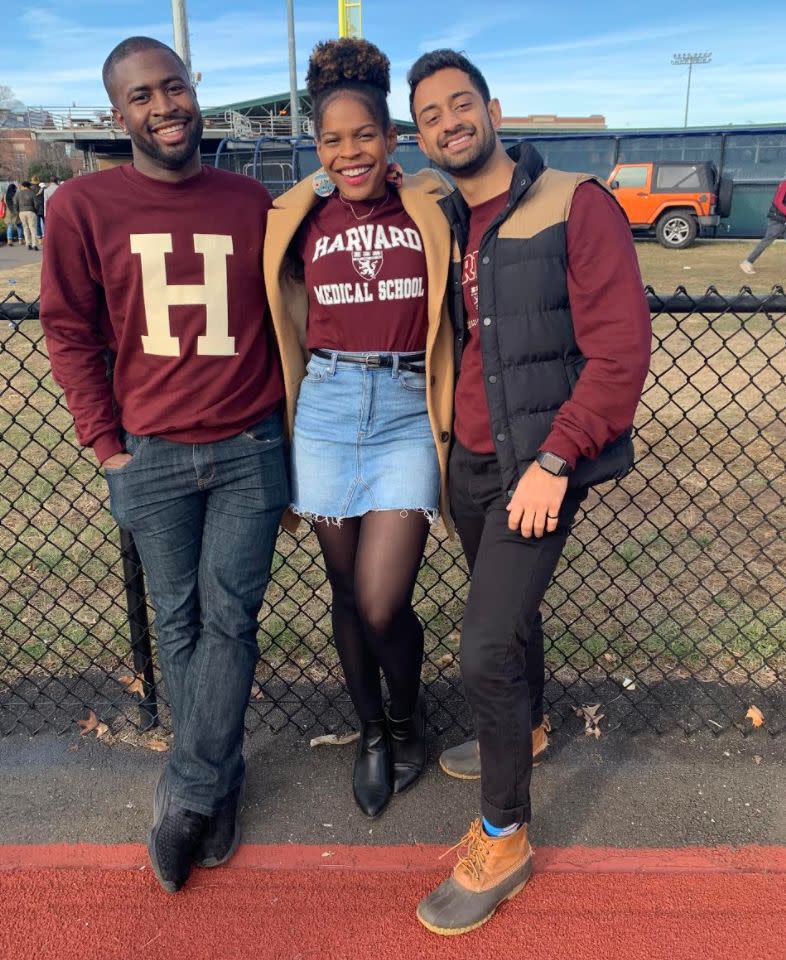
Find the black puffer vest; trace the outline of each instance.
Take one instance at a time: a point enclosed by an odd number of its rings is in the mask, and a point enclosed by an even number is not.
[[[507,205],[482,237],[477,262],[479,327],[485,389],[494,440],[505,490],[510,498],[521,475],[534,459],[561,405],[570,397],[586,361],[575,341],[567,284],[567,222],[575,187],[594,177],[547,169],[536,149],[523,142],[508,152],[516,162]],[[460,271],[468,237],[469,208],[458,190],[439,202],[452,228],[454,239],[450,281],[450,306],[456,341],[456,371],[460,369],[465,337],[465,312]],[[570,486],[588,486],[625,475],[633,467],[633,448],[629,431],[603,449],[596,460],[580,459],[570,478]]]

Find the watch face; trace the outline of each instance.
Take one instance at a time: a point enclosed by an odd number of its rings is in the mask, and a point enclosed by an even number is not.
[[[542,452],[538,457],[538,461],[543,469],[556,476],[562,475],[566,467],[566,461],[549,452]]]

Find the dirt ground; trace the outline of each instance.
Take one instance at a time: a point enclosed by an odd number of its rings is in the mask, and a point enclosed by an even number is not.
[[[694,296],[705,292],[708,286],[714,285],[723,293],[739,292],[740,288],[747,285],[756,293],[768,292],[776,285],[786,285],[786,242],[778,241],[764,253],[757,263],[755,276],[747,276],[739,269],[739,263],[754,246],[755,241],[699,241],[684,251],[667,250],[653,241],[642,240],[635,243],[644,281],[662,295],[673,292],[681,284]],[[15,292],[24,299],[34,299],[39,293],[40,263],[0,271],[0,302],[10,293]]]

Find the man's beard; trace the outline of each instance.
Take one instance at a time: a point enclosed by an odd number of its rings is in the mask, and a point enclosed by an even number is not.
[[[188,133],[186,141],[177,147],[167,149],[161,146],[153,139],[154,135],[150,134],[149,138],[142,137],[129,131],[130,138],[134,146],[147,156],[155,161],[161,166],[170,170],[178,170],[187,165],[200,145],[203,129],[203,122],[201,114],[197,114],[188,126]]]
[[[451,158],[442,152],[438,161],[439,165],[450,174],[460,177],[467,177],[475,175],[484,167],[495,151],[497,139],[494,130],[490,127],[484,129],[477,135],[473,151],[462,157]]]

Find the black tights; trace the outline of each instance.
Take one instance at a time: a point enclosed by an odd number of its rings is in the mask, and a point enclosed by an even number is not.
[[[383,706],[380,670],[384,673],[390,698],[390,715],[396,719],[407,718],[414,712],[418,696],[423,655],[423,629],[411,606],[412,595],[428,532],[428,519],[417,511],[380,511],[342,520],[341,526],[320,522],[315,525],[333,595],[332,612],[333,634],[352,701],[361,723],[383,719]]]

